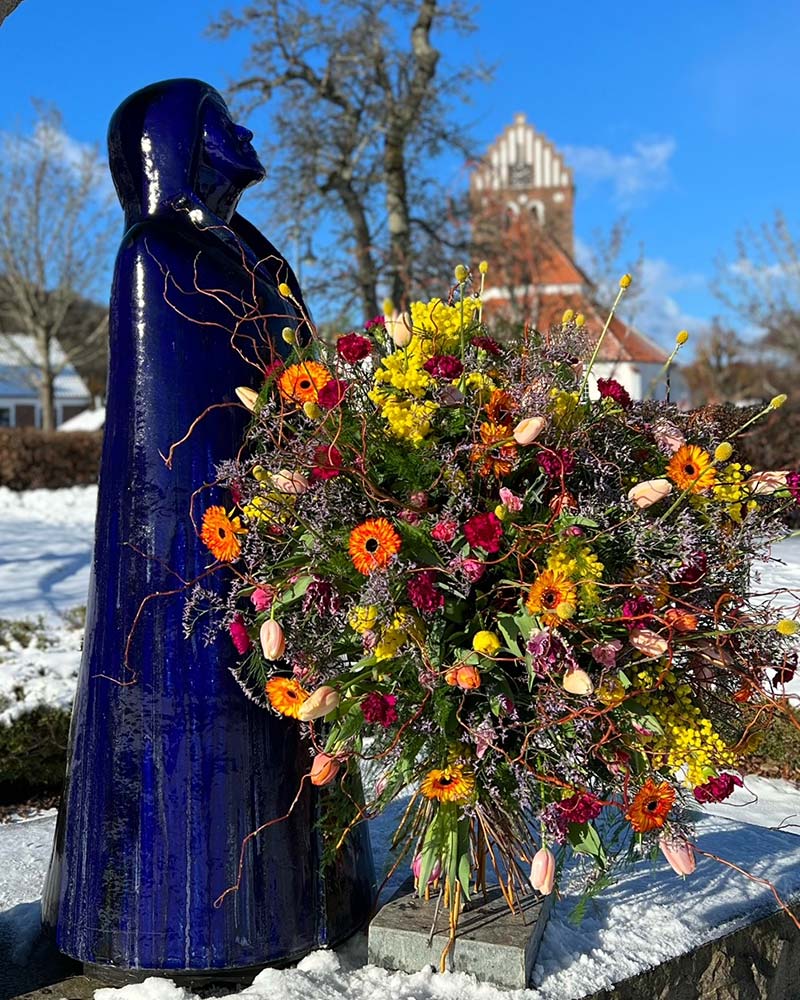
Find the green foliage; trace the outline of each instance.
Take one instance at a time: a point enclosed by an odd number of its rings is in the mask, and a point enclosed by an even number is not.
[[[0,801],[14,801],[45,792],[51,793],[60,791],[64,779],[70,715],[66,710],[48,707],[41,707],[18,717],[9,725],[0,725]]]
[[[0,650],[4,649],[8,650],[17,645],[26,648],[45,649],[54,644],[48,633],[41,615],[35,619],[8,619],[0,618]]]

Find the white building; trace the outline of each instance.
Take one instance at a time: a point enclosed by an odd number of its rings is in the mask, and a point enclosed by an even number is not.
[[[0,334],[0,427],[41,427],[42,419],[38,388],[38,373],[35,366],[23,364],[23,357],[36,357],[33,337],[19,334]],[[53,348],[53,360],[56,367],[63,366],[55,379],[54,387],[56,427],[93,405],[92,397],[83,380],[57,343]]]

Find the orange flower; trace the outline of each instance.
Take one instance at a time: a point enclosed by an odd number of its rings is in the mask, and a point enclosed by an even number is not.
[[[544,570],[531,587],[526,602],[526,608],[533,614],[540,614],[545,625],[554,627],[573,616],[576,609],[576,586],[562,570]]]
[[[495,424],[504,424],[509,428],[512,420],[512,415],[518,408],[518,407],[512,396],[503,390],[496,389],[491,392],[490,400],[485,409],[490,421]]]
[[[245,532],[239,517],[230,518],[222,506],[211,506],[204,512],[200,537],[202,541],[216,558],[221,561],[228,562],[235,560],[241,552],[241,544],[237,536]]]
[[[656,785],[652,779],[648,779],[634,798],[625,817],[631,824],[635,832],[644,833],[663,827],[667,817],[675,801],[676,795],[674,788],[667,782],[662,782]]]
[[[517,451],[516,445],[512,441],[509,443],[510,432],[507,426],[500,423],[490,422],[483,422],[480,427],[481,444],[474,445],[470,454],[470,461],[474,463],[481,463],[477,471],[483,477],[487,477],[491,474],[498,478],[502,478],[512,470]]]
[[[420,789],[423,795],[430,799],[437,799],[441,801],[462,803],[468,800],[473,794],[475,782],[473,775],[458,764],[454,764],[442,769],[433,769],[424,778]]]
[[[364,575],[368,575],[377,569],[386,567],[401,547],[401,538],[386,518],[369,519],[358,526],[350,533],[349,552],[355,568]]]
[[[696,631],[698,627],[698,616],[683,609],[675,608],[670,608],[665,613],[664,617],[666,622],[677,632],[686,633]]]
[[[680,490],[688,490],[693,493],[700,493],[714,486],[716,479],[716,470],[711,464],[711,456],[696,445],[683,445],[672,458],[667,468],[667,474]]]
[[[323,365],[311,360],[292,365],[285,369],[278,380],[278,386],[281,396],[286,400],[301,405],[309,402],[316,403],[319,391],[333,378],[330,373]]]
[[[293,718],[298,718],[299,709],[309,696],[307,692],[295,678],[274,677],[266,683],[265,690],[272,707],[281,714]]]

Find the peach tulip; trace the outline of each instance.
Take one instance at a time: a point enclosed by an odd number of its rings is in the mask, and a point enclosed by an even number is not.
[[[543,847],[535,855],[532,862],[530,881],[534,889],[547,896],[553,891],[555,880],[556,859],[551,850]]]
[[[341,763],[338,759],[322,752],[316,754],[313,760],[310,775],[310,779],[313,785],[319,787],[323,787],[331,783],[336,777],[341,767]]]
[[[280,659],[285,651],[285,639],[282,627],[275,621],[269,618],[261,627],[259,637],[262,650],[266,659],[271,660],[275,660]]]
[[[298,710],[297,717],[302,721],[308,722],[328,715],[338,706],[340,699],[338,692],[330,686],[323,685],[312,692]]]
[[[648,658],[655,658],[664,655],[669,648],[668,643],[664,638],[656,633],[646,629],[634,629],[630,635],[630,641],[632,646]]]
[[[292,495],[300,495],[308,490],[310,486],[308,479],[300,473],[296,471],[282,469],[271,477],[271,483],[276,489],[282,493]]]
[[[673,488],[672,483],[666,479],[652,479],[635,485],[628,491],[627,498],[640,509],[648,508],[670,494]]]
[[[696,861],[693,846],[683,838],[670,839],[662,836],[659,840],[659,846],[665,858],[676,874],[686,877],[693,873],[696,867]]]
[[[588,674],[580,668],[575,668],[565,672],[562,682],[562,686],[567,692],[578,695],[588,695],[592,693],[594,686],[592,681]]]
[[[535,416],[533,417],[525,418],[518,422],[514,429],[513,434],[514,439],[518,444],[523,446],[531,444],[541,433],[546,425],[546,418],[541,416]]]
[[[396,347],[401,348],[407,347],[411,340],[413,335],[413,326],[408,312],[399,313],[395,310],[392,314],[384,317],[384,323],[388,334]]]
[[[461,664],[456,671],[456,684],[461,688],[465,690],[476,689],[480,687],[481,683],[481,674],[475,666],[467,664]]]
[[[758,495],[764,494],[765,495],[772,494],[782,489],[786,488],[789,474],[789,470],[771,470],[758,472],[750,476],[746,481],[744,485],[749,489],[751,493]]]

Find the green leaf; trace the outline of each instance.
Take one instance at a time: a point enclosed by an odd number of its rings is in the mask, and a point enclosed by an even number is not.
[[[454,818],[451,812],[447,807],[448,804],[443,804],[437,811],[427,829],[422,843],[419,885],[421,892],[426,887],[432,871],[437,860],[443,861],[449,834],[449,827]]]
[[[496,616],[496,621],[498,629],[503,637],[506,645],[509,650],[519,657],[523,656],[521,648],[517,640],[519,633],[517,622],[512,615],[505,614]]]
[[[569,824],[568,833],[568,839],[575,852],[589,855],[595,858],[602,867],[606,867],[608,863],[608,858],[597,830],[592,823],[578,824]]]

